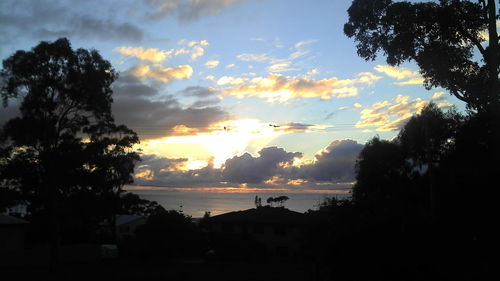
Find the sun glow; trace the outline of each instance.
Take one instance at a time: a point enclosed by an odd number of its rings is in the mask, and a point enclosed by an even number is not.
[[[172,136],[147,142],[147,150],[152,151],[156,148],[161,149],[161,146],[169,145],[181,147],[187,151],[175,151],[176,155],[182,154],[189,155],[191,152],[183,145],[187,144],[203,148],[208,154],[205,159],[213,158],[213,164],[214,168],[220,168],[226,160],[236,155],[244,153],[250,145],[257,143],[263,147],[277,137],[287,133],[267,124],[254,119],[243,119],[239,120],[232,120],[216,123],[211,125],[210,132],[204,133],[197,133],[193,135]],[[185,168],[201,168],[203,164],[207,164],[207,161],[190,159]],[[190,131],[189,128],[182,127],[184,132]],[[200,157],[195,158],[200,159]]]

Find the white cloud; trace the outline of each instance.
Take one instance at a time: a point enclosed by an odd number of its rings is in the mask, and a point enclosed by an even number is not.
[[[215,80],[215,76],[211,75],[209,75],[204,78],[205,80],[214,81]]]
[[[205,67],[210,68],[214,68],[218,66],[220,62],[217,60],[211,60],[207,61],[204,65]]]
[[[242,53],[244,54],[237,55],[237,59],[244,61],[252,61],[261,62],[265,62],[271,59],[266,53],[262,54],[246,53]]]
[[[236,78],[228,76],[224,76],[217,80],[217,85],[222,85],[220,86],[227,85],[238,85],[242,84],[246,81],[248,81],[248,78]]]
[[[298,42],[293,46],[297,49],[299,49],[304,46],[307,45],[317,42],[319,40],[304,40],[299,42]]]

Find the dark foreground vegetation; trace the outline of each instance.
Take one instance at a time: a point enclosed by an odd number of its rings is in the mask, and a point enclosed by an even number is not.
[[[435,104],[429,104],[405,124],[396,138],[390,141],[376,137],[369,141],[361,152],[356,165],[357,180],[350,200],[329,199],[316,210],[298,216],[279,207],[262,206],[262,201],[256,197],[256,208],[239,214],[256,220],[244,220],[241,228],[234,228],[234,215],[219,218],[207,216],[197,225],[180,212],[165,210],[157,204],[123,192],[123,185],[131,182],[134,166],[140,156],[131,148],[139,141],[136,134],[124,126],[115,124],[111,112],[112,93],[110,87],[117,75],[111,66],[97,51],[73,50],[66,39],[41,43],[30,52],[18,51],[3,62],[1,95],[5,104],[13,98],[20,98],[21,115],[4,124],[0,136],[0,210],[23,203],[27,208],[23,221],[5,217],[0,234],[13,238],[17,230],[26,234],[23,252],[12,251],[2,255],[1,275],[12,277],[41,277],[48,275],[71,279],[96,277],[134,279],[196,280],[200,279],[235,280],[281,279],[290,280],[499,280],[500,232],[498,226],[500,210],[498,180],[500,173],[500,50],[496,26],[498,11],[494,0],[472,1],[445,0],[425,3],[395,2],[388,0],[354,0],[349,12],[349,21],[345,26],[345,34],[356,39],[359,56],[369,60],[383,53],[391,66],[415,60],[428,88],[442,87],[467,104],[467,112],[443,111]],[[118,214],[148,218],[128,236],[119,237]],[[294,256],[285,247],[277,249],[275,257],[266,250],[265,241],[281,241],[287,237],[287,229],[293,229]],[[286,223],[261,219],[276,213],[297,218]],[[118,255],[102,253],[101,244],[118,244]],[[31,251],[45,255],[32,263],[24,254]],[[279,205],[288,198],[278,198],[267,201]],[[255,240],[258,234],[270,240]]]

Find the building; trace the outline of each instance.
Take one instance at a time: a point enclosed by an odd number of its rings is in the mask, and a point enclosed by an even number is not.
[[[116,237],[117,241],[122,241],[126,240],[135,236],[135,230],[140,226],[145,224],[148,218],[134,215],[116,215]]]
[[[247,210],[227,213],[215,216],[208,219],[207,224],[208,231],[212,234],[212,240],[219,241],[233,241],[232,248],[236,251],[242,252],[256,250],[261,251],[260,256],[264,256],[276,259],[284,259],[288,260],[293,259],[300,253],[301,249],[303,234],[306,223],[304,214],[289,210],[282,207],[275,207],[265,206]],[[240,243],[246,243],[250,245],[250,249],[242,249]]]
[[[24,247],[26,227],[28,226],[29,222],[25,220],[15,217],[3,214],[0,214],[0,257],[7,257],[12,258],[21,257],[24,253]]]

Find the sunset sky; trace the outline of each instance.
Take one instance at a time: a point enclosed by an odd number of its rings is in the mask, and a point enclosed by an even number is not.
[[[51,1],[2,0],[0,4],[0,59],[5,59],[17,49],[28,50],[42,40],[52,41],[66,36],[75,48],[94,48],[118,70],[121,77],[113,84],[114,96],[113,112],[117,123],[125,124],[140,135],[143,161],[136,167],[136,184],[172,187],[203,187],[318,189],[347,190],[355,180],[353,167],[357,155],[366,141],[377,135],[385,139],[394,138],[407,119],[431,101],[446,109],[454,104],[461,111],[465,105],[442,89],[425,90],[416,65],[388,66],[383,57],[369,63],[357,56],[355,42],[343,35],[343,26],[347,21],[348,0],[223,0]],[[12,101],[7,108],[0,109],[0,123],[15,115],[18,102]]]

